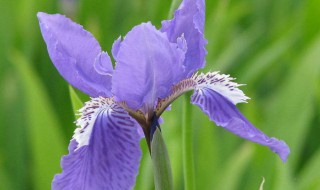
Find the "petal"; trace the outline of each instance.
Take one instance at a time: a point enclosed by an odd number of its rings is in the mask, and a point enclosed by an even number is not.
[[[184,57],[184,52],[181,48],[181,45],[170,43],[165,35],[157,30],[151,23],[145,23],[135,27],[129,32],[121,43],[117,42],[113,52],[116,52],[115,58],[117,62],[113,77],[112,90],[118,101],[125,101],[131,109],[136,109],[141,108],[144,103],[148,107],[153,107],[157,99],[164,97],[170,93],[170,87],[179,80],[181,79],[181,74],[183,70],[182,62]]]
[[[175,11],[173,19],[168,21],[163,21],[161,31],[166,33],[170,41],[176,43],[178,38],[183,34],[186,40],[188,49],[185,58],[184,64],[186,68],[184,74],[185,78],[189,77],[197,70],[204,67],[205,63],[205,56],[207,52],[205,48],[207,41],[204,37],[204,31],[205,9],[205,4],[204,0],[183,0],[183,1],[177,10]]]
[[[116,59],[117,61],[117,55],[120,47],[121,41],[121,37],[118,38],[118,39],[114,41],[112,48],[112,54],[115,60]]]
[[[113,68],[110,60],[111,60],[107,52],[101,52],[96,58],[94,63],[94,67],[97,73],[101,75],[105,75],[105,76],[110,78],[111,79],[113,72]],[[109,86],[109,90],[110,92],[111,83]]]
[[[231,81],[235,79],[228,76],[230,75],[219,74],[219,72],[210,72],[206,74],[200,73],[202,74],[195,74],[191,77],[183,80],[174,85],[172,88],[171,94],[165,98],[159,100],[156,108],[157,116],[160,116],[171,103],[180,96],[188,91],[201,89],[206,88],[212,89],[222,95],[234,104],[245,102],[249,99],[238,87],[243,85]]]
[[[248,99],[240,89],[237,88],[242,85],[232,82],[233,78],[228,75],[219,74],[218,72],[210,72],[206,74],[196,74],[189,78],[183,80],[173,86],[171,94],[165,98],[159,100],[155,111],[157,116],[160,116],[171,103],[180,96],[188,91],[195,90],[195,91],[191,98],[191,102],[201,108],[204,113],[208,115],[210,119],[218,125],[243,138],[269,147],[273,151],[277,153],[284,162],[285,162],[290,152],[289,148],[286,143],[275,138],[271,138],[267,136],[262,132],[254,127],[239,111],[235,106],[237,103],[244,102]]]
[[[273,137],[271,138],[267,136],[262,132],[256,128],[241,114],[233,103],[221,94],[214,90],[207,87],[199,88],[194,92],[191,98],[191,102],[196,105],[200,107],[204,113],[208,115],[210,119],[218,125],[235,134],[243,138],[260,144],[266,146],[268,146],[271,150],[279,155],[281,159],[285,162],[290,152],[289,148],[286,143]]]
[[[202,74],[204,73],[194,75],[192,78],[195,82],[195,88],[197,89],[208,88],[213,90],[219,93],[225,97],[234,104],[241,103],[245,103],[249,99],[238,87],[243,85],[233,82],[231,81],[235,78],[232,78],[228,75],[223,74],[219,74],[219,72],[209,72],[205,74]]]
[[[140,139],[137,128],[137,124],[127,113],[124,109],[114,104],[112,99],[104,98],[95,98],[88,102],[82,110],[82,115],[76,123],[82,127],[76,131],[75,135],[69,146],[69,154],[63,157],[61,163],[63,172],[55,176],[52,183],[52,189],[57,190],[90,189],[101,190],[117,190],[130,189],[134,186],[141,156],[141,152],[139,143]]]
[[[111,76],[102,74],[96,71],[94,67],[95,60],[101,56],[101,49],[98,43],[92,35],[83,29],[83,27],[73,22],[69,19],[62,15],[57,14],[51,15],[41,12],[37,14],[40,24],[41,32],[46,43],[49,54],[52,61],[59,72],[70,84],[92,97],[103,96],[111,96]],[[100,65],[105,67],[108,71],[108,73],[112,73],[112,65],[109,56],[104,56]]]

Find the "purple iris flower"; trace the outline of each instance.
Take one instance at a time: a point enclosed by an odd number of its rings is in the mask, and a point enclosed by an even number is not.
[[[190,102],[196,105],[218,125],[243,138],[269,147],[285,161],[290,151],[287,145],[282,141],[267,136],[251,124],[238,110],[235,105],[244,102],[248,99],[231,77],[217,72],[197,73],[197,69],[204,68],[206,51],[205,46],[207,42],[204,37],[204,27],[205,7],[204,0],[184,0],[176,11],[172,20],[162,22],[162,27],[159,31],[149,22],[134,27],[123,39],[119,38],[113,43],[112,54],[116,62],[114,69],[108,54],[102,50],[95,38],[81,26],[73,22],[64,16],[57,14],[51,15],[44,13],[38,13],[41,30],[44,39],[51,59],[60,74],[73,86],[92,97],[79,111],[81,116],[76,122],[79,127],[75,131],[69,146],[69,154],[63,157],[61,162],[63,173],[55,175],[52,184],[52,189],[93,189],[97,190],[102,189],[131,189],[134,185],[138,171],[141,154],[139,142],[144,136],[149,144],[152,136],[152,128],[158,126],[158,120],[162,114],[175,99],[188,91],[194,91]]]

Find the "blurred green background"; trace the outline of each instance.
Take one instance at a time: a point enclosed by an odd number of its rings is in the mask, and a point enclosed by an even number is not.
[[[208,47],[207,64],[204,71],[217,70],[237,78],[237,82],[247,84],[242,89],[251,99],[248,104],[243,104],[238,106],[248,119],[267,134],[285,140],[291,148],[291,155],[285,164],[267,148],[243,140],[215,125],[195,106],[192,115],[194,138],[194,144],[196,189],[241,190],[258,189],[263,177],[265,178],[264,190],[320,190],[320,184],[320,29],[320,0],[206,0],[206,37],[209,42]],[[171,18],[170,9],[172,1],[168,0],[49,0],[0,0],[0,161],[0,190],[49,189],[54,174],[61,171],[59,162],[62,155],[67,154],[67,146],[75,127],[73,109],[68,85],[58,73],[49,59],[45,44],[41,36],[36,15],[38,11],[64,14],[81,24],[97,38],[104,50],[110,51],[112,43],[120,35],[124,36],[132,27],[143,22],[150,21],[159,27],[161,20]],[[163,132],[169,151],[172,166],[175,189],[183,189],[182,153],[181,146],[181,108],[184,98],[180,98],[164,116]],[[154,189],[151,163],[149,155],[145,151],[135,189],[140,190]],[[80,94],[82,101],[88,100],[86,96]],[[172,7],[179,5],[177,0]],[[141,145],[145,150],[145,141]]]

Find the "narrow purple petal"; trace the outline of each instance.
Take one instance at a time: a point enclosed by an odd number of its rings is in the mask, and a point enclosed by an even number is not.
[[[143,105],[147,105],[147,107],[153,107],[157,99],[164,97],[170,93],[170,87],[181,79],[181,75],[183,72],[182,62],[184,58],[184,52],[180,45],[171,43],[168,41],[167,36],[160,32],[150,23],[144,23],[133,28],[119,45],[117,41],[115,46],[114,44],[114,56],[117,62],[113,77],[112,86],[112,90],[118,101],[125,101],[130,108],[137,109]]]
[[[62,15],[56,14],[51,15],[41,12],[37,14],[40,24],[41,32],[46,43],[49,54],[52,61],[59,72],[70,84],[92,97],[103,96],[111,96],[111,76],[101,74],[95,70],[94,66],[95,60],[99,58],[101,51],[100,45],[90,33],[84,30],[82,26],[75,23],[69,19]],[[108,72],[112,72],[112,65],[109,56],[104,56],[100,65],[111,70]]]
[[[204,37],[204,32],[205,10],[205,4],[204,0],[183,0],[181,4],[174,14],[174,19],[167,21],[163,21],[161,31],[166,33],[170,41],[176,43],[178,38],[183,34],[186,40],[188,49],[186,55],[185,59],[184,64],[186,68],[184,74],[185,78],[189,77],[196,71],[200,68],[203,68],[205,64],[205,56],[207,52],[205,48],[207,41]]]
[[[274,152],[278,154],[283,161],[285,162],[290,152],[289,148],[286,143],[273,137],[271,138],[267,136],[262,132],[253,126],[239,111],[234,104],[227,99],[223,96],[211,89],[207,88],[203,88],[195,91],[190,101],[201,108],[203,112],[207,114],[211,120],[215,122],[219,126],[220,126],[233,133],[245,139],[258,143],[262,145],[267,146]]]
[[[115,60],[116,59],[117,61],[117,55],[120,47],[121,41],[121,37],[118,38],[118,39],[114,41],[112,48],[112,54]]]
[[[117,105],[106,105],[100,109],[96,116],[91,112],[94,115],[87,115],[89,120],[94,118],[93,125],[91,131],[90,139],[88,145],[78,146],[77,139],[73,139],[70,143],[69,148],[69,154],[63,157],[61,163],[63,171],[61,174],[55,175],[52,184],[52,190],[59,190],[91,189],[98,190],[120,190],[133,188],[138,171],[141,153],[139,142],[141,137],[138,133],[137,126],[138,125],[127,113],[127,112]],[[97,104],[92,104],[91,107],[86,106],[86,109],[90,109]],[[89,130],[87,125],[87,128],[83,126],[82,130]],[[82,119],[87,116],[84,114]],[[84,112],[89,114],[89,112]]]

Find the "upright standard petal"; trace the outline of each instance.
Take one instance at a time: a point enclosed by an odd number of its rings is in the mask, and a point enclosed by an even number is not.
[[[117,62],[112,81],[112,90],[118,101],[125,101],[131,109],[137,109],[144,105],[148,107],[153,107],[158,98],[162,98],[170,93],[170,87],[181,79],[181,74],[184,70],[182,63],[184,56],[183,43],[178,44],[170,43],[167,38],[167,36],[160,32],[150,23],[145,23],[135,27],[129,32],[121,43],[117,41],[113,52],[117,55],[114,56]]]
[[[130,117],[124,109],[115,104],[112,99],[106,98],[95,98],[88,102],[81,111],[82,115],[76,123],[82,127],[76,130],[74,137],[69,146],[69,154],[63,157],[61,163],[63,172],[55,176],[52,183],[52,189],[57,190],[91,189],[98,190],[119,190],[130,189],[134,186],[141,156],[141,152],[139,143],[140,139],[137,128],[138,124]]]
[[[267,146],[274,152],[278,154],[283,161],[286,161],[288,154],[289,156],[290,151],[286,143],[273,137],[271,138],[267,136],[262,132],[253,126],[240,112],[236,107],[235,104],[239,102],[244,102],[247,98],[242,92],[241,90],[237,89],[237,84],[230,81],[230,78],[226,75],[220,75],[217,73],[210,73],[206,75],[194,76],[194,79],[197,83],[194,94],[191,99],[192,103],[200,107],[204,113],[208,115],[210,119],[218,125],[239,136],[245,139]]]
[[[205,64],[205,56],[207,52],[205,48],[207,41],[204,37],[204,32],[205,10],[205,4],[204,0],[183,0],[183,1],[177,10],[175,11],[173,19],[168,21],[163,21],[161,31],[166,33],[170,41],[176,43],[178,38],[183,34],[186,40],[188,49],[186,53],[184,64],[186,68],[184,74],[185,78],[189,77],[196,71],[200,68],[203,68]]]
[[[111,76],[113,71],[111,61],[108,55],[100,55],[102,54],[100,46],[93,36],[88,32],[83,29],[83,27],[73,22],[69,19],[62,15],[57,14],[51,15],[44,13],[38,13],[38,17],[42,34],[47,46],[50,57],[55,66],[61,75],[72,85],[92,97],[102,96],[107,97],[111,96]],[[95,61],[98,60],[100,69],[102,68],[109,75],[102,74],[94,68]]]

